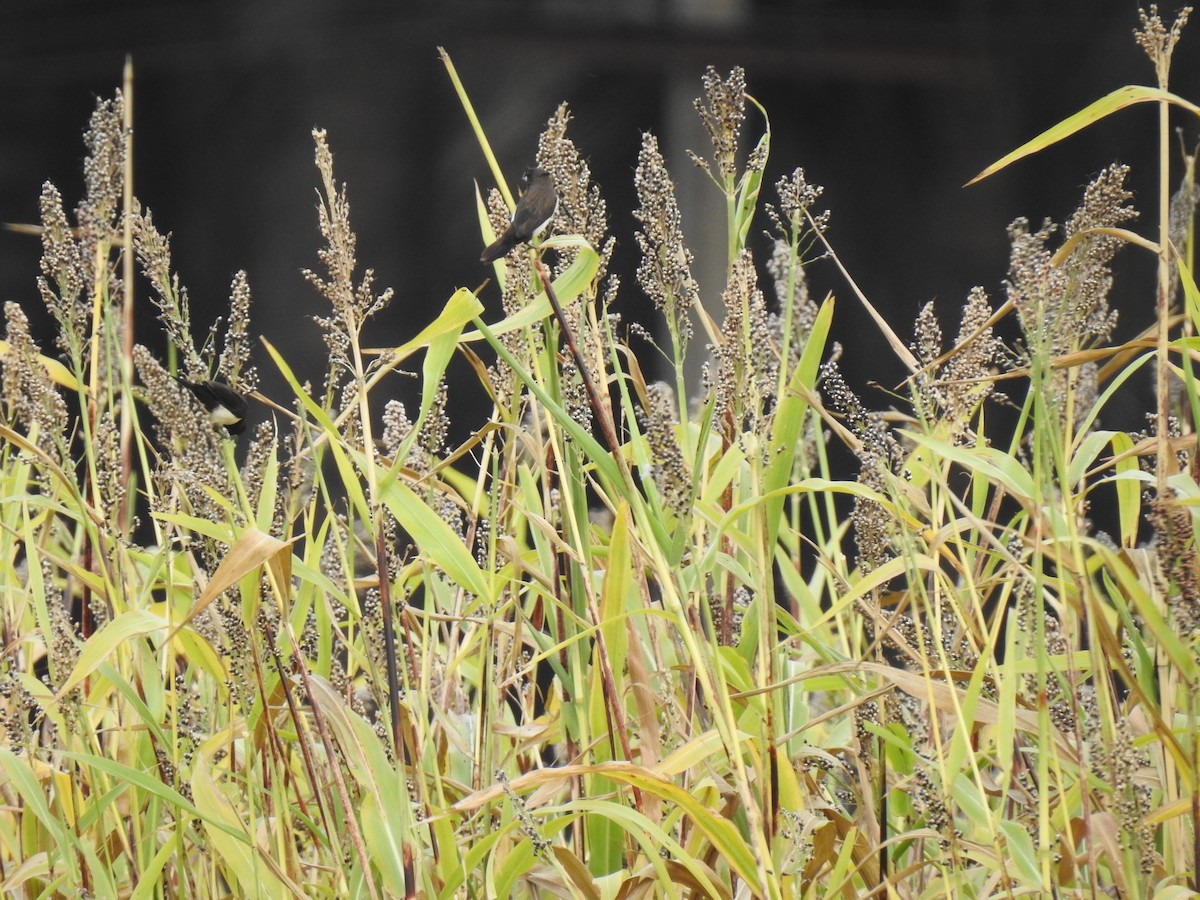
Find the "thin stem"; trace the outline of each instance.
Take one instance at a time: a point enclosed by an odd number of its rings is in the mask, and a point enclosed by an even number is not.
[[[122,484],[129,484],[133,468],[132,453],[132,441],[134,421],[132,398],[130,392],[134,369],[133,357],[135,325],[134,291],[133,286],[135,273],[132,231],[133,179],[133,68],[131,56],[127,55],[123,72],[123,134],[124,138],[123,207],[123,244],[122,267],[123,312],[122,349],[122,412],[120,416],[119,453]],[[117,518],[122,535],[128,533],[132,518],[130,511],[134,496],[133,491],[127,491]]]
[[[549,275],[539,258],[535,262],[536,271],[562,330],[564,341],[571,353],[582,380],[594,414],[599,424],[609,449],[627,481],[631,479],[622,452],[610,408],[601,398],[586,362],[580,350],[573,330],[565,317],[550,280]]]
[[[1166,498],[1170,447],[1168,438],[1169,416],[1169,373],[1170,265],[1169,218],[1170,214],[1169,105],[1165,100],[1159,102],[1159,225],[1157,308],[1158,327],[1157,332],[1156,388],[1157,404],[1157,455],[1156,460],[1157,494],[1160,499]],[[1160,74],[1160,88],[1166,89],[1165,72]]]
[[[438,47],[439,56],[445,67],[471,125],[496,182],[507,205],[512,209],[515,205],[514,199],[503,176],[501,168],[495,157],[488,139],[450,57],[444,48]]]

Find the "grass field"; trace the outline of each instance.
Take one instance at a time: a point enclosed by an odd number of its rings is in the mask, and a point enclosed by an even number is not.
[[[1194,158],[1178,161],[1167,110],[1194,122],[1200,109],[1168,91],[1169,61],[1184,22],[1163,23],[1152,8],[1137,32],[1156,82],[1116,90],[999,161],[982,178],[1136,102],[1158,105],[1162,183],[1135,230],[1123,166],[1103,170],[1061,226],[1013,222],[1006,296],[971,291],[950,339],[929,306],[912,323],[886,323],[848,281],[843,297],[810,297],[804,265],[836,256],[828,214],[804,170],[763,185],[772,134],[742,71],[704,73],[696,106],[713,143],[698,159],[727,203],[728,280],[717,312],[701,307],[673,186],[655,135],[645,134],[637,167],[638,285],[661,316],[653,345],[675,377],[647,383],[646,339],[614,320],[608,211],[560,107],[541,135],[537,157],[560,194],[551,238],[493,264],[506,315],[484,322],[479,298],[462,288],[408,345],[372,349],[369,323],[393,298],[357,260],[349,204],[325,132],[313,131],[323,243],[308,282],[329,304],[319,326],[329,353],[324,384],[302,384],[273,346],[255,337],[248,279],[234,277],[226,333],[197,340],[167,237],[131,194],[129,87],[97,105],[86,134],[85,195],[72,215],[53,184],[42,189],[40,294],[59,325],[55,347],[36,347],[20,306],[5,304],[0,437],[0,893],[16,897],[1191,897],[1196,887],[1200,613],[1195,355],[1200,301],[1193,274]],[[830,332],[839,303],[865,304],[910,375],[887,412],[870,409],[842,378]],[[283,374],[293,396],[271,398],[271,420],[232,440],[176,380],[217,378],[261,404],[252,356]],[[1116,252],[1158,255],[1157,314],[1143,338],[1114,347],[1110,263]],[[491,416],[463,446],[448,446],[447,365],[461,354],[494,404]],[[1159,405],[1146,435],[1100,429],[1106,404],[1144,378],[1155,378]],[[145,296],[173,347],[166,361],[129,339]],[[506,225],[514,197],[505,190],[478,197],[481,246]],[[420,377],[419,408],[379,400],[398,368]],[[442,56],[499,184],[505,184],[448,56]],[[847,446],[861,464],[853,481],[832,473],[832,447]],[[1097,532],[1089,508],[1115,509],[1116,534]],[[703,385],[685,384],[684,359],[707,358]],[[747,249],[764,228],[775,237],[769,260]],[[1001,341],[1000,321],[1015,320],[1020,339]],[[1002,405],[1016,427],[990,426]]]

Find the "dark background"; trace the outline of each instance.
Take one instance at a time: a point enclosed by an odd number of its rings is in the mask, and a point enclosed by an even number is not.
[[[679,188],[689,242],[699,259],[717,259],[717,269],[696,268],[705,299],[719,298],[723,268],[723,217],[720,199],[687,162],[684,151],[709,149],[691,106],[706,66],[744,66],[750,92],[768,109],[775,132],[767,184],[802,165],[833,213],[830,240],[861,287],[906,341],[919,306],[934,298],[951,335],[969,288],[981,283],[999,304],[1007,261],[1006,225],[1016,217],[1067,219],[1092,176],[1114,159],[1132,164],[1140,231],[1155,237],[1156,117],[1149,105],[1129,110],[976,186],[961,187],[976,172],[1034,135],[1120,85],[1153,82],[1152,67],[1132,40],[1138,5],[1130,0],[891,2],[727,0],[723,2],[445,0],[441,2],[4,3],[0,16],[0,222],[35,222],[41,182],[54,180],[72,209],[81,195],[82,132],[97,97],[112,97],[128,52],[135,63],[135,193],[172,238],[175,268],[190,292],[199,335],[223,308],[234,271],[246,269],[254,297],[252,331],[270,338],[304,377],[320,380],[325,349],[309,316],[326,311],[299,271],[318,264],[312,126],[327,128],[338,179],[347,182],[361,261],[398,295],[373,326],[368,344],[399,344],[430,320],[454,289],[483,281],[472,180],[491,186],[489,172],[437,54],[439,44],[451,53],[512,185],[533,156],[538,133],[560,100],[568,100],[575,118],[570,130],[608,201],[625,317],[646,317],[636,269],[633,175],[642,130],[658,133]],[[894,384],[904,373],[829,262],[810,267],[814,295],[836,291],[836,332],[851,385]],[[1113,300],[1127,335],[1152,321],[1154,264],[1142,251],[1124,250]],[[0,300],[16,300],[36,314],[39,241],[0,231]],[[1177,50],[1172,88],[1195,100],[1200,38],[1194,24]],[[264,392],[285,401],[286,389],[259,352]],[[1150,405],[1148,391],[1124,411],[1135,428]],[[137,339],[161,349],[154,322],[145,320]],[[397,395],[416,398],[412,381],[393,380]],[[869,405],[887,406],[887,396],[865,388]],[[452,412],[461,433],[479,424]],[[38,335],[49,348],[52,333],[43,318]],[[1180,118],[1192,142],[1198,129]],[[761,125],[751,113],[749,140]],[[495,287],[484,298],[495,309]]]

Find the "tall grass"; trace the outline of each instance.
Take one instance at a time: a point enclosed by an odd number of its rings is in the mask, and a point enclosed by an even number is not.
[[[58,323],[57,351],[35,347],[20,307],[6,305],[0,462],[0,603],[3,610],[0,888],[7,896],[189,897],[386,896],[770,897],[1099,895],[1184,897],[1196,881],[1198,601],[1193,353],[1200,298],[1191,276],[1192,160],[1156,241],[1135,234],[1123,166],[1101,172],[1061,229],[1015,222],[1004,302],[972,290],[952,342],[929,307],[910,325],[880,329],[910,370],[905,415],[875,413],[842,380],[830,336],[835,300],[810,297],[805,265],[833,253],[819,191],[799,168],[764,193],[771,129],[738,70],[705,73],[697,106],[714,145],[702,164],[728,206],[728,279],[718,312],[702,309],[670,176],[655,136],[645,135],[637,167],[639,286],[662,316],[656,345],[675,383],[654,383],[614,315],[607,208],[559,108],[536,150],[561,195],[552,238],[494,264],[506,316],[486,323],[477,297],[460,289],[411,343],[381,350],[364,345],[370,321],[393,300],[357,262],[348,200],[325,132],[314,131],[324,243],[309,281],[327,302],[325,383],[303,384],[269,342],[265,354],[293,390],[238,448],[171,375],[220,379],[255,397],[248,279],[235,277],[227,333],[197,342],[168,242],[129,191],[129,87],[98,105],[87,133],[86,194],[71,217],[52,184],[42,190],[42,296]],[[1111,346],[1110,261],[1126,242],[1161,253],[1167,265],[1159,345]],[[1099,429],[1104,408],[1157,358],[1173,383],[1151,435]],[[445,372],[455,353],[465,355],[494,408],[468,442],[448,447]],[[125,339],[135,260],[174,350],[167,365]],[[996,169],[1134,101],[1177,103],[1160,65],[1158,87],[1119,90],[1001,161]],[[504,186],[478,199],[483,241],[503,225],[513,198]],[[380,401],[395,370],[419,371],[420,407]],[[1158,63],[1179,38],[1151,10],[1138,37]],[[681,378],[699,326],[708,345],[705,384],[692,391]],[[833,476],[831,443],[848,445],[862,465],[854,481]],[[1088,510],[1103,503],[1117,509],[1118,534],[1097,533]],[[749,235],[766,226],[775,241],[770,259],[755,259]],[[1019,411],[1011,432],[989,425],[997,402]],[[1015,313],[1022,338],[1006,347],[993,327]],[[489,159],[466,89],[443,56]]]

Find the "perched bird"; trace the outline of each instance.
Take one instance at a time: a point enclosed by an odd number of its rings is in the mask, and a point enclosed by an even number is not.
[[[245,430],[248,405],[245,399],[227,385],[218,381],[191,382],[180,376],[178,382],[191,391],[208,412],[210,419],[214,424],[222,426],[232,435],[240,434]]]
[[[526,170],[522,179],[523,192],[517,204],[509,226],[498,238],[483,251],[480,258],[482,263],[490,263],[504,255],[519,244],[528,242],[543,231],[549,224],[557,209],[558,199],[552,180],[548,172],[540,168],[533,167]]]

